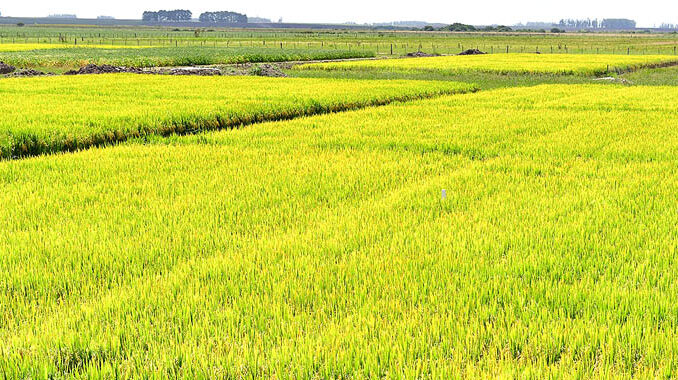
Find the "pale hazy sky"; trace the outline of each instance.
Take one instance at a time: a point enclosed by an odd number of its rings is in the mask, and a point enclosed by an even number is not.
[[[562,18],[631,18],[636,20],[641,27],[648,27],[665,22],[678,24],[678,0],[569,0],[565,1],[531,0],[470,0],[464,1],[446,0],[393,0],[387,1],[343,0],[337,1],[291,0],[287,1],[265,0],[236,0],[226,1],[202,0],[197,1],[175,0],[162,0],[138,1],[124,0],[112,1],[68,0],[53,1],[43,0],[22,1],[10,0],[0,0],[0,11],[3,16],[43,16],[56,13],[72,13],[81,18],[93,18],[100,15],[109,15],[118,18],[140,18],[143,10],[174,9],[190,9],[196,18],[203,11],[230,10],[276,20],[281,17],[287,22],[383,22],[399,20],[414,20],[446,23],[459,22],[473,24],[511,24],[530,21],[556,21]]]

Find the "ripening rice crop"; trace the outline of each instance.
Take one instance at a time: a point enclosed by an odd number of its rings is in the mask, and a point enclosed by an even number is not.
[[[599,75],[614,71],[623,71],[646,67],[654,67],[668,65],[678,65],[678,58],[671,56],[645,55],[587,55],[565,54],[488,54],[486,55],[448,56],[420,58],[392,59],[361,61],[337,62],[311,64],[295,67],[300,70],[361,71],[429,72],[452,73],[465,73],[474,71],[496,73],[538,73],[562,75]]]
[[[678,357],[678,234],[675,202],[678,191],[677,91],[669,87],[629,87],[584,85],[519,88],[431,99],[357,111],[263,124],[252,128],[173,138],[64,155],[0,162],[0,372],[9,378],[436,378],[676,378]]]
[[[398,101],[473,90],[472,85],[413,81],[364,81],[245,77],[158,76],[126,74],[69,77],[17,78],[0,81],[0,147],[0,158],[11,158],[52,152],[69,151],[155,134],[187,133],[233,127],[268,120],[288,119],[300,116],[339,111]]]

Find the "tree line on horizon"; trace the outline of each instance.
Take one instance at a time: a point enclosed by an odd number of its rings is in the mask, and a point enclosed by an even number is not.
[[[561,19],[557,26],[565,28],[588,29],[606,29],[617,30],[636,29],[636,21],[628,19],[601,19],[603,20],[595,19]]]
[[[176,22],[191,21],[192,17],[192,12],[189,10],[183,10],[179,9],[177,10],[144,11],[142,17],[142,21],[153,22]],[[216,12],[204,12],[199,17],[199,21],[210,23],[248,23],[247,15],[229,11],[218,11]]]

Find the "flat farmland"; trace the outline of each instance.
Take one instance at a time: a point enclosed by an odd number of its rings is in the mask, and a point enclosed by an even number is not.
[[[546,85],[448,96],[189,136],[159,137],[76,153],[0,162],[0,252],[0,308],[1,369],[8,378],[70,378],[309,378],[620,377],[675,378],[678,357],[677,260],[678,239],[675,195],[678,190],[676,88],[608,85]]]
[[[0,260],[0,379],[490,379],[678,379],[678,208],[678,108],[676,35],[668,33],[479,32],[188,28],[177,25],[165,27],[0,26]],[[495,54],[452,56],[470,48]],[[405,58],[405,53],[440,54],[444,56]]]

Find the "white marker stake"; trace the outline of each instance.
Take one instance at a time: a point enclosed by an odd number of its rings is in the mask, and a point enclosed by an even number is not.
[[[442,200],[445,200],[446,198],[446,190],[444,189],[442,189]]]

